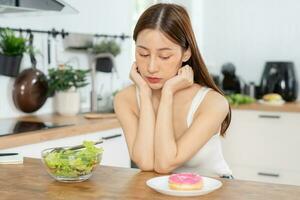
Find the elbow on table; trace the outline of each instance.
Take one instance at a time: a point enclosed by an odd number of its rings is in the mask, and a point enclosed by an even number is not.
[[[175,168],[176,170],[176,166],[171,164],[163,163],[158,163],[156,162],[154,166],[154,171],[161,174],[166,174],[171,173]]]
[[[168,174],[172,172],[172,170],[165,168],[160,168],[156,167],[155,166],[154,171],[160,174]]]
[[[153,163],[154,162],[149,162],[149,160],[133,160],[133,161],[137,166],[140,170],[145,171],[152,171],[154,170]]]
[[[143,165],[145,164],[140,165],[142,164],[137,164],[137,165],[141,171],[154,171],[154,170],[153,166],[149,165]]]

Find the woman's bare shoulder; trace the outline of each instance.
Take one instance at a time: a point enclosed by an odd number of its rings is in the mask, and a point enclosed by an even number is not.
[[[135,92],[135,87],[132,83],[132,85],[130,85],[126,87],[119,91],[118,92],[116,95],[117,98],[117,96],[120,97],[124,97],[122,98],[130,97],[132,94],[133,93]]]
[[[125,107],[131,108],[135,110],[134,108],[135,108],[137,104],[136,95],[136,89],[135,85],[132,84],[127,87],[124,88],[117,93],[114,99],[114,101],[115,107],[122,106],[122,107],[127,106]]]
[[[203,100],[203,101],[200,106],[200,110],[209,110],[213,108],[219,110],[221,114],[222,113],[228,113],[229,109],[229,105],[227,100],[223,95],[213,89],[209,91]]]

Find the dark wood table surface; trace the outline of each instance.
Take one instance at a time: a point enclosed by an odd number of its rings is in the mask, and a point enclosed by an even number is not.
[[[182,199],[220,200],[271,200],[300,200],[300,186],[295,186],[274,184],[235,180],[222,180],[223,186],[219,189],[207,195],[195,197],[174,197],[161,194],[149,188],[146,184],[147,180],[160,175],[153,172],[141,172],[136,169],[121,168],[105,166],[100,166],[95,170],[93,175],[89,180],[78,183],[61,183],[54,180],[48,175],[40,159],[36,159],[24,158],[24,164],[18,165],[0,165],[0,200],[32,200],[36,199],[41,200],[77,200],[122,199],[157,199],[161,200]]]

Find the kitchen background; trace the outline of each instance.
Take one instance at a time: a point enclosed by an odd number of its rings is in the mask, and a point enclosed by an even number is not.
[[[298,78],[300,71],[298,67],[300,60],[300,54],[298,53],[300,28],[299,15],[300,3],[296,0],[263,0],[254,0],[250,2],[238,0],[229,0],[225,1],[215,0],[184,0],[179,1],[167,1],[184,5],[190,13],[199,46],[211,74],[220,75],[222,65],[227,62],[232,62],[236,67],[236,74],[248,83],[252,81],[259,85],[265,61],[291,61],[295,63]],[[83,1],[67,0],[69,4],[79,12],[75,14],[12,14],[0,17],[0,27],[25,28],[47,30],[54,28],[58,30],[64,29],[69,32],[95,34],[123,34],[131,35],[136,20],[145,7],[156,1],[146,0],[142,1],[138,0],[134,1],[130,0],[121,1],[117,0],[106,1],[102,0],[91,0]],[[88,57],[86,53],[64,50],[61,36],[55,38],[56,51],[52,44],[52,59],[49,65],[45,56],[48,35],[44,34],[35,34],[34,45],[44,56],[37,55],[38,62],[36,67],[46,73],[48,68],[56,67],[60,63],[69,61],[79,68],[89,68]],[[116,57],[116,66],[120,77],[114,76],[113,87],[114,91],[129,84],[128,74],[133,59],[133,43],[131,39],[122,40],[118,41],[121,46],[121,54]],[[12,103],[11,91],[14,79],[1,75],[0,82],[0,93],[2,97],[0,103],[0,118],[19,116],[24,114],[16,109]],[[81,109],[88,109],[90,105],[90,95],[91,85],[81,89]],[[52,97],[46,103],[37,113],[48,113],[52,111]],[[30,67],[30,57],[25,55],[22,64],[22,69]],[[96,83],[102,85],[110,79],[110,75],[101,74],[100,83]],[[103,94],[111,86],[104,85]]]
[[[247,84],[253,81],[256,86],[260,85],[261,77],[267,61],[286,61],[293,62],[295,71],[292,75],[300,78],[300,55],[298,50],[300,42],[300,26],[299,17],[300,3],[296,0],[254,0],[250,1],[234,0],[171,0],[166,2],[172,2],[184,5],[189,12],[201,52],[211,74],[222,79],[222,70],[224,66],[231,71],[234,64],[238,79]],[[278,106],[268,106],[258,103],[242,106],[232,106],[232,122],[225,140],[222,140],[224,155],[230,166],[236,179],[250,180],[277,183],[300,185],[299,134],[299,125],[300,111],[298,94],[298,101]],[[72,13],[65,12],[55,13],[44,12],[38,13],[19,13],[0,15],[0,27],[31,29],[50,31],[54,28],[59,31],[63,29],[70,33],[82,33],[89,37],[94,34],[123,35],[131,36],[136,21],[145,8],[154,3],[163,2],[156,0],[88,0],[84,1],[64,0],[77,11]],[[56,124],[52,128],[48,133],[49,138],[36,134],[36,141],[31,141],[35,137],[23,141],[26,135],[19,134],[21,139],[13,139],[14,145],[9,145],[9,136],[0,139],[0,148],[7,152],[22,152],[23,156],[39,158],[42,149],[63,145],[77,145],[85,139],[96,140],[101,136],[115,139],[105,143],[104,165],[124,167],[132,167],[121,128],[117,125],[116,129],[110,129],[112,125],[104,121],[97,123],[93,123],[88,120],[83,121],[88,124],[84,131],[78,131],[82,125],[75,120],[82,116],[78,115],[73,118],[65,117],[71,122],[59,124],[63,126],[67,125],[71,129],[69,137],[62,138],[67,131],[55,132]],[[64,40],[59,34],[55,39],[45,34],[34,33],[33,45],[41,53],[36,55],[38,69],[48,75],[48,69],[56,69],[58,65],[68,62],[77,69],[90,69],[89,55],[86,51],[65,49]],[[128,76],[131,65],[134,60],[134,43],[131,38],[122,40],[118,37],[115,41],[121,48],[121,53],[115,57],[117,73],[110,73],[96,72],[96,90],[101,97],[112,96],[114,92],[131,83]],[[18,111],[13,102],[12,92],[15,79],[0,74],[0,122],[7,124],[6,118],[13,118],[28,114]],[[80,105],[82,112],[89,111],[91,106],[91,94],[92,86],[90,84],[80,89],[81,100]],[[38,117],[54,111],[53,98],[48,98],[45,104],[36,113]],[[21,66],[21,71],[32,66],[29,56],[25,53]],[[48,41],[49,37],[51,42],[51,58],[48,62]],[[82,134],[77,137],[75,129]],[[106,38],[93,38],[100,41]],[[91,76],[87,79],[91,84]],[[69,105],[73,102],[65,100]],[[46,117],[45,121],[52,122]],[[105,126],[107,130],[103,132]]]
[[[84,1],[76,1],[72,0],[67,2],[79,12],[76,14],[44,14],[46,13],[38,14],[10,14],[0,18],[0,23],[1,27],[27,28],[42,30],[50,30],[53,28],[59,30],[63,29],[69,32],[93,34],[131,34],[134,5],[134,1],[117,1],[119,0],[105,1],[92,0]],[[41,56],[37,55],[37,68],[47,73],[48,68],[56,67],[58,63],[63,63],[70,60],[73,65],[79,68],[83,68],[88,69],[88,55],[85,53],[64,50],[61,37],[57,35],[56,42],[52,38],[52,43],[56,45],[57,52],[56,54],[54,45],[51,46],[52,56],[51,63],[48,67],[47,60],[47,34],[35,34],[34,44],[35,48],[39,49],[44,56],[44,60]],[[11,95],[14,79],[4,76],[0,76],[0,90],[1,94],[0,106],[1,110],[0,117],[3,118],[18,116],[24,114],[17,110],[13,104]],[[129,39],[122,41],[117,41],[120,43],[122,52],[116,59],[116,66],[120,75],[120,79],[113,82],[115,88],[120,88],[125,81],[128,81],[128,75],[132,59],[132,41]],[[81,90],[81,105],[83,109],[90,107],[90,96],[91,86],[90,84]],[[42,108],[36,112],[37,114],[53,112],[52,99],[51,97]],[[24,56],[22,68],[27,68],[31,66],[29,56]],[[102,79],[103,82],[110,78],[103,74]]]

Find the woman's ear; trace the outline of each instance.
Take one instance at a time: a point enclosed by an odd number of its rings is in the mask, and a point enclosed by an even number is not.
[[[191,55],[191,50],[189,46],[188,49],[184,51],[182,59],[182,62],[186,62],[190,59]]]

